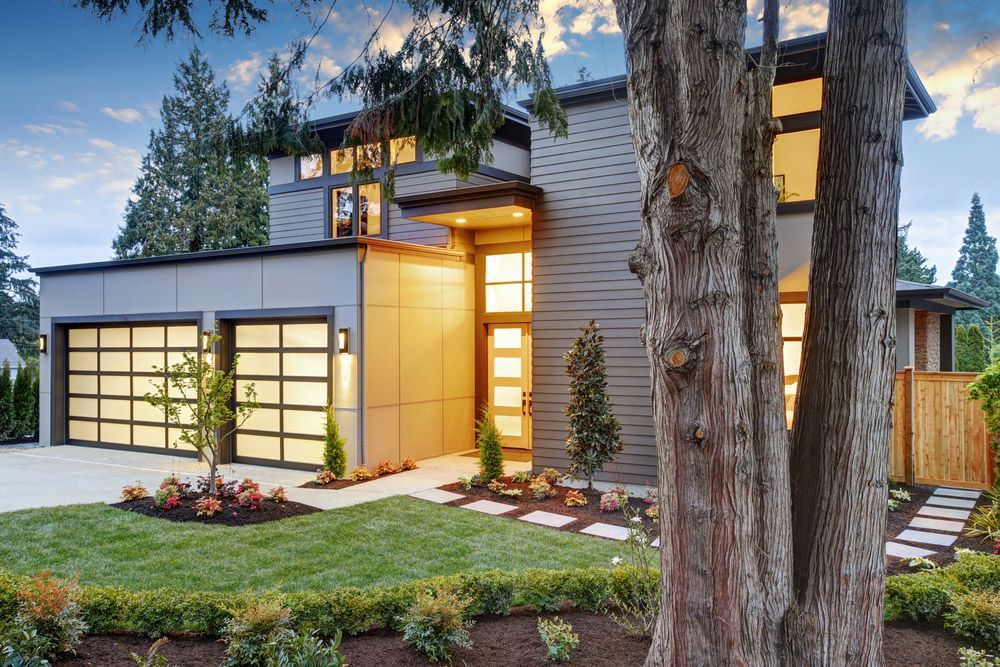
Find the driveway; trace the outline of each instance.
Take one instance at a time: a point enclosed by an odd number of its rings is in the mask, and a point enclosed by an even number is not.
[[[166,475],[172,473],[192,479],[207,473],[207,466],[191,458],[66,445],[62,446],[0,451],[0,512],[22,509],[95,502],[114,502],[118,500],[121,488],[137,481],[150,490],[155,489]],[[453,454],[421,461],[417,469],[340,490],[298,489],[299,485],[313,478],[313,473],[279,468],[239,464],[225,464],[218,469],[227,478],[251,477],[265,488],[281,485],[285,487],[291,500],[326,509],[348,506],[397,495],[411,494],[454,482],[460,475],[473,475],[478,469],[478,458]],[[508,473],[529,468],[531,464],[507,462]]]

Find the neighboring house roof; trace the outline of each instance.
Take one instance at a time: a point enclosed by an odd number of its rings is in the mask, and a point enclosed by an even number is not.
[[[13,342],[8,339],[0,339],[0,368],[1,370],[5,362],[9,364],[11,369],[16,370],[20,367],[25,365],[24,361],[20,356]]]
[[[896,295],[897,307],[906,307],[936,311],[977,310],[988,307],[990,302],[950,287],[931,285],[896,279]]]

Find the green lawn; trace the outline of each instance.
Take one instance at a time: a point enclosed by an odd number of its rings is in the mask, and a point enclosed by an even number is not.
[[[0,513],[0,568],[23,574],[48,568],[61,577],[79,573],[81,583],[114,585],[135,589],[165,587],[193,591],[289,590],[374,585],[475,570],[607,566],[622,545],[587,536],[566,533],[517,521],[439,505],[407,497],[398,497],[255,526],[231,527],[167,522],[95,504]]]

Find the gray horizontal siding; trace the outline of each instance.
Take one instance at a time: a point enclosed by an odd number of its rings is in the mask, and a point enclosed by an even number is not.
[[[324,216],[324,190],[320,188],[270,195],[270,242],[272,245],[326,239],[326,228]]]
[[[563,355],[585,321],[597,318],[604,334],[608,368],[608,390],[622,428],[625,449],[601,476],[601,480],[634,484],[656,484],[656,454],[650,400],[648,359],[639,339],[639,329],[645,321],[645,304],[640,284],[628,269],[628,258],[639,240],[639,186],[625,101],[611,100],[569,108],[569,138],[557,140],[533,121],[531,183],[544,189],[533,215],[533,466],[567,467],[565,453],[566,421],[563,411],[568,396]]]
[[[447,247],[450,241],[449,228],[444,226],[408,220],[401,217],[399,207],[394,203],[390,203],[388,215],[389,221],[388,233],[389,239],[432,246]],[[395,186],[397,197],[484,184],[497,181],[491,177],[476,173],[470,175],[467,181],[459,180],[453,175],[436,171],[410,175],[397,176]]]

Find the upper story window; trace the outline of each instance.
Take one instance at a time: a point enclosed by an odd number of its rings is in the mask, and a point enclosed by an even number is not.
[[[485,256],[485,313],[516,312],[532,312],[532,252],[519,253],[512,253],[489,255]]]
[[[331,188],[331,237],[365,236],[376,236],[382,234],[382,201],[380,183],[375,182]]]
[[[383,154],[378,144],[365,144],[356,147],[335,149],[330,150],[330,167],[331,175],[350,173],[354,168],[356,160],[360,168],[377,169],[383,165]],[[389,141],[389,158],[392,163],[400,164],[416,161],[415,137],[405,137]]]
[[[323,175],[323,154],[314,154],[301,157],[299,161],[300,169],[300,174],[299,176],[301,180],[316,178]]]
[[[779,194],[779,203],[815,200],[817,178],[820,129],[810,129],[794,132],[789,132],[777,135],[773,147],[773,163],[774,185]]]
[[[815,78],[788,84],[776,85],[772,90],[772,116],[779,117],[814,112],[821,110],[822,92],[822,78]]]

